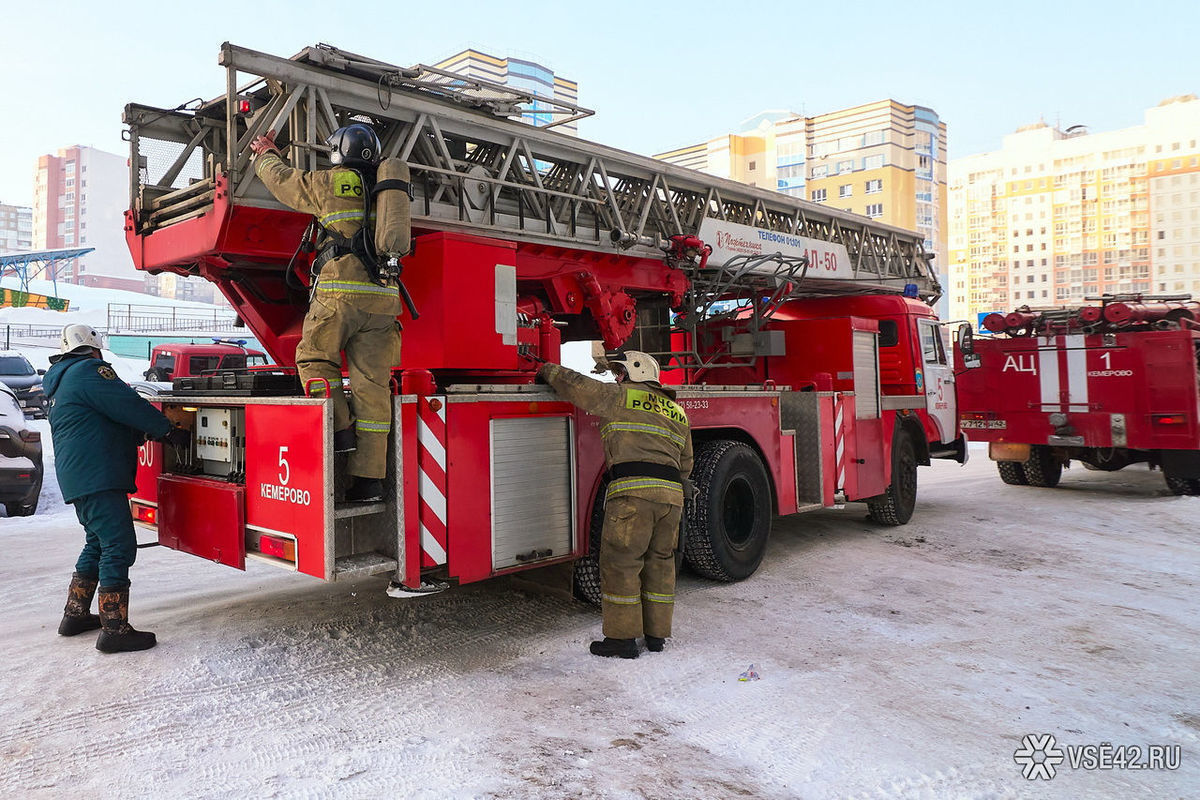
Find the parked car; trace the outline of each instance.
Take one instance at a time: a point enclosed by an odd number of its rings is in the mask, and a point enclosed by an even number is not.
[[[35,369],[26,357],[18,351],[0,351],[0,382],[12,389],[19,405],[25,412],[36,418],[46,418],[46,398],[42,388],[42,380],[45,370]]]
[[[29,428],[15,392],[7,386],[0,384],[0,499],[9,517],[33,515],[36,511],[43,480],[43,466],[41,433]]]
[[[262,351],[246,348],[246,340],[213,339],[211,344],[168,343],[154,347],[151,354],[151,366],[143,375],[148,381],[167,382],[179,377],[198,376],[215,370],[244,369],[248,367],[265,366],[271,363]]]

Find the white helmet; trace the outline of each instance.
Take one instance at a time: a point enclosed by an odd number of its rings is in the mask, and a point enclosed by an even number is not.
[[[620,357],[607,360],[610,366],[620,365],[624,370],[629,381],[634,382],[659,383],[660,377],[660,365],[653,357],[643,352],[630,350],[623,353]]]
[[[60,342],[60,353],[64,355],[68,354],[81,353],[88,349],[102,350],[102,346],[99,336],[95,330],[90,326],[79,324],[67,325],[63,330]]]

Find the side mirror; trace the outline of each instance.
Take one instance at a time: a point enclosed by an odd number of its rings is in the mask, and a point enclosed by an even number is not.
[[[958,342],[960,353],[962,354],[964,367],[968,369],[978,368],[981,364],[981,358],[975,353],[973,341],[974,336],[972,326],[968,323],[962,323],[958,329]]]

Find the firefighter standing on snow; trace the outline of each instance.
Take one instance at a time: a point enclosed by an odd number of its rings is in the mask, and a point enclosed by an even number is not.
[[[334,450],[340,452],[351,451],[348,470],[355,479],[345,494],[348,501],[368,502],[382,499],[388,436],[391,425],[391,370],[400,363],[400,333],[397,318],[401,309],[398,281],[372,275],[360,255],[355,234],[369,234],[374,221],[367,219],[382,147],[373,129],[364,124],[354,124],[337,130],[330,138],[332,170],[304,171],[288,166],[278,154],[273,132],[252,141],[250,148],[256,155],[256,174],[280,202],[315,217],[322,233],[314,268],[320,272],[296,353],[296,364],[302,382],[310,393],[329,391],[334,401]],[[345,352],[354,403],[354,418],[342,388],[341,351]]]
[[[591,642],[592,655],[637,658],[637,637],[644,635],[648,650],[660,652],[671,631],[675,584],[675,550],[684,502],[684,484],[692,470],[693,454],[687,416],[674,400],[674,392],[659,384],[659,364],[645,352],[629,351],[622,358],[607,361],[619,383],[603,383],[556,364],[544,364],[538,375],[568,401],[602,420],[602,435],[609,480],[606,496],[600,560],[604,640]]]

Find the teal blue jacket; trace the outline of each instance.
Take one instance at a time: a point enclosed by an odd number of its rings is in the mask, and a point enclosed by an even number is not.
[[[49,417],[55,456],[55,468],[64,501],[70,503],[84,496],[105,490],[136,491],[137,449],[148,433],[153,439],[166,435],[172,426],[166,417],[117,376],[109,363],[87,356],[67,355],[52,365],[44,376],[43,385],[49,404]]]

